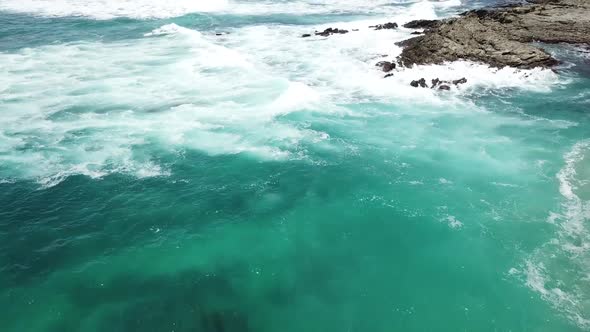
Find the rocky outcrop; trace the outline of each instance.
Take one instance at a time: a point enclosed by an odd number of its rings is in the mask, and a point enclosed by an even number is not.
[[[425,34],[399,43],[404,48],[398,59],[399,63],[405,66],[416,64],[436,64],[463,59],[488,64],[495,67],[511,66],[520,68],[549,67],[559,63],[551,55],[531,42],[582,44],[590,44],[590,0],[534,0],[534,4],[468,11],[455,18],[438,21],[421,20],[407,23],[403,27],[417,29],[426,29]]]

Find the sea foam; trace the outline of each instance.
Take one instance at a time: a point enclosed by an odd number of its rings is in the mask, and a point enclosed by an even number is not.
[[[45,0],[4,0],[0,2],[0,10],[38,15],[52,17],[59,17],[78,16],[104,20],[122,17],[141,19],[156,18],[165,18],[181,16],[189,13],[200,12],[209,12],[222,10],[228,6],[228,0],[206,0],[202,1],[186,0],[176,0],[172,1],[158,0]]]
[[[210,32],[194,30],[172,23],[144,33],[131,40],[110,43],[88,42],[43,46],[0,55],[0,61],[5,64],[0,70],[0,90],[4,91],[0,100],[6,110],[0,119],[0,147],[4,153],[3,160],[11,168],[4,178],[23,177],[42,179],[43,184],[53,184],[73,174],[82,174],[95,178],[116,172],[130,173],[136,176],[165,175],[169,172],[165,165],[158,165],[149,156],[138,159],[134,154],[152,144],[162,145],[166,150],[195,149],[212,155],[247,153],[270,159],[302,158],[299,143],[327,141],[329,134],[282,123],[276,117],[297,111],[340,112],[344,104],[370,102],[387,102],[432,105],[463,103],[462,96],[475,91],[508,87],[535,90],[547,90],[559,81],[557,75],[547,70],[493,69],[483,65],[466,62],[398,69],[388,78],[374,65],[378,60],[393,59],[402,50],[393,43],[411,36],[408,29],[375,31],[368,26],[384,22],[383,18],[311,26],[257,25],[231,29],[221,38]],[[433,2],[420,1],[403,10],[398,8],[391,19],[401,23],[418,18],[437,18]],[[466,84],[446,92],[410,87],[410,82],[421,77],[447,79],[468,78]],[[300,38],[302,33],[331,27],[358,29],[346,35]],[[414,115],[428,108],[410,109]]]
[[[526,277],[526,284],[582,328],[590,328],[589,304],[590,294],[586,286],[590,272],[590,230],[587,225],[590,220],[590,201],[581,197],[590,197],[590,184],[587,180],[587,174],[590,169],[590,140],[583,140],[576,143],[564,156],[565,166],[558,172],[559,190],[563,198],[562,210],[558,212],[550,212],[548,218],[549,222],[557,227],[556,237],[537,250],[526,263],[525,273]]]
[[[49,17],[84,17],[101,20],[125,17],[127,18],[142,19],[168,18],[181,16],[192,13],[209,13],[213,12],[228,13],[240,15],[255,15],[290,14],[302,15],[355,13],[360,14],[382,14],[391,15],[405,8],[406,4],[402,1],[375,0],[367,1],[345,0],[306,0],[282,2],[270,1],[210,0],[177,0],[173,1],[157,0],[2,0],[0,4],[0,10],[11,12],[23,13]],[[457,0],[441,1],[428,1],[424,0],[416,3],[413,7],[446,9],[461,6],[461,2]]]

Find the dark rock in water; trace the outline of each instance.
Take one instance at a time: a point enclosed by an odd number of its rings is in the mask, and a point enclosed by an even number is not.
[[[420,86],[420,87],[425,88],[427,88],[427,86],[426,82],[424,78],[421,78],[418,82]]]
[[[444,85],[440,85],[438,89],[441,90],[450,90],[450,87],[447,85],[446,85],[442,84]]]
[[[374,25],[376,26],[369,26],[369,28],[374,28],[375,30],[390,29],[394,29],[398,28],[398,24],[393,22],[387,22],[389,23]]]
[[[424,33],[418,31],[414,31],[410,33],[413,35],[420,35]]]
[[[386,78],[391,77],[395,75],[392,73],[388,73],[390,74],[387,74],[383,77]]]
[[[419,87],[426,88],[427,86],[426,82],[424,78],[420,78],[422,79],[412,81],[410,84],[411,86],[415,87]]]
[[[535,0],[531,4],[465,12],[458,17],[437,21],[412,21],[403,26],[409,28],[425,28],[425,35],[415,37],[397,44],[405,47],[397,61],[406,67],[416,64],[439,64],[450,61],[468,60],[487,64],[494,67],[502,67],[507,66],[521,68],[548,67],[556,65],[558,61],[536,45],[529,44],[534,41],[550,43],[590,44],[590,0]]]
[[[467,82],[467,78],[463,78],[456,80],[451,81],[445,80],[441,80],[438,78],[436,78],[431,80],[432,86],[431,84],[431,88],[435,89],[438,85],[439,89],[446,89],[448,88],[443,88],[443,86],[447,87],[452,84],[455,85],[463,84]]]
[[[352,29],[352,31],[356,31],[355,32],[360,30],[358,29]]]
[[[407,23],[402,26],[406,28],[417,29],[428,29],[436,27],[440,24],[440,21],[434,20],[415,20]]]
[[[462,79],[454,80],[453,79],[452,84],[456,85],[461,84],[467,83],[467,79],[465,78],[460,78]]]
[[[350,31],[342,29],[334,28],[328,28],[321,32],[315,32],[315,35],[323,36],[325,37],[329,36],[333,34],[345,34],[349,32]]]
[[[385,72],[389,72],[394,69],[396,68],[396,64],[388,61],[381,61],[376,64],[377,67],[381,67],[384,73]]]
[[[311,37],[311,34],[304,34],[300,37],[304,38]]]

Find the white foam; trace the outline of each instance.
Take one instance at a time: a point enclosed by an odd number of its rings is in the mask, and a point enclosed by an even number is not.
[[[446,221],[448,222],[449,227],[454,228],[459,228],[463,227],[463,223],[457,219],[456,218],[455,216],[450,215],[446,217]]]
[[[0,165],[9,165],[10,174],[3,174],[3,178],[35,178],[44,186],[52,186],[72,175],[79,174],[97,179],[112,173],[130,174],[139,178],[169,175],[169,169],[153,161],[149,152],[154,143],[169,151],[184,149],[198,150],[212,155],[246,153],[267,159],[288,159],[301,141],[319,142],[330,138],[327,134],[303,128],[297,128],[274,121],[276,116],[312,107],[321,97],[305,84],[268,74],[265,67],[251,62],[238,51],[215,44],[200,33],[171,23],[148,33],[145,38],[128,42],[58,45],[27,49],[15,54],[0,54],[0,86],[6,91],[0,98],[4,111],[0,116]]]
[[[587,312],[583,311],[585,299],[586,294],[569,293],[558,287],[552,287],[546,286],[550,283],[556,283],[549,276],[548,272],[545,266],[541,263],[536,264],[527,260],[524,271],[527,286],[541,295],[542,298],[550,303],[556,308],[560,310],[579,326],[585,329],[590,327],[590,319],[586,316]]]
[[[306,158],[298,148],[300,142],[316,143],[329,140],[328,134],[281,123],[275,117],[302,110],[321,112],[342,112],[340,105],[367,101],[438,105],[462,104],[461,96],[479,90],[506,87],[546,91],[559,80],[555,74],[546,70],[521,71],[510,69],[499,70],[466,62],[395,70],[392,77],[386,79],[374,63],[384,59],[393,59],[401,50],[393,43],[410,36],[406,29],[373,31],[369,26],[385,22],[384,18],[312,26],[251,26],[233,29],[222,38],[174,24],[164,25],[135,40],[106,43],[82,43],[37,47],[10,54],[0,54],[0,91],[0,101],[5,109],[0,118],[0,149],[16,174],[8,175],[33,177],[49,183],[72,174],[84,174],[91,177],[99,177],[117,171],[131,173],[137,176],[166,175],[169,170],[147,158],[140,159],[133,156],[137,149],[147,144],[162,144],[169,150],[196,149],[212,155],[246,153],[269,159]],[[468,78],[466,84],[447,92],[410,87],[410,82],[421,77],[447,79]],[[422,1],[414,4],[386,20],[401,22],[417,18],[435,18],[433,3]],[[300,38],[301,34],[323,29],[332,26],[351,30],[350,34],[321,37]],[[407,110],[415,115],[429,109],[412,107]],[[443,111],[454,111],[452,106]],[[412,141],[406,146],[416,146]]]
[[[38,15],[52,17],[81,16],[97,19],[111,19],[121,17],[125,17],[141,19],[154,18],[164,18],[181,16],[189,13],[202,12],[210,12],[224,10],[228,5],[228,0],[176,0],[172,1],[160,0],[2,0],[0,3],[0,10]]]
[[[261,0],[257,1],[232,1],[222,12],[243,15],[267,15],[280,14],[303,15],[335,14],[338,15],[345,14],[374,15],[379,14],[385,17],[399,16],[405,13],[410,13],[415,15],[408,17],[417,17],[419,14],[428,18],[436,16],[435,12],[436,8],[449,8],[461,3],[456,0],[442,1],[430,1],[426,0],[413,2],[409,2],[402,0],[367,0],[363,1],[353,0],[310,0],[288,1]]]
[[[1,0],[0,5],[0,10],[51,17],[63,17],[76,16],[102,20],[124,17],[139,19],[164,18],[176,17],[192,13],[205,13],[216,12],[240,15],[261,15],[284,14],[300,15],[323,14],[379,14],[390,16],[406,9],[406,4],[402,1],[380,0],[368,0],[364,1],[350,0],[315,0],[283,1],[261,0],[257,1],[237,0],[176,0],[172,1],[160,0]],[[456,0],[442,1],[428,1],[424,0],[411,5],[411,11],[420,12],[422,16],[431,16],[436,8],[448,8],[461,5],[460,1]]]
[[[393,77],[384,78],[384,73],[375,66],[378,61],[393,60],[402,50],[393,43],[411,37],[406,29],[374,31],[369,26],[385,22],[383,19],[325,24],[311,27],[273,26],[253,26],[234,31],[221,42],[228,48],[239,50],[241,54],[246,54],[251,62],[267,64],[269,71],[292,80],[304,83],[325,97],[329,97],[340,102],[354,102],[372,100],[387,101],[404,100],[439,104],[452,97],[459,97],[492,89],[522,89],[534,91],[548,91],[561,81],[558,75],[551,71],[542,69],[522,70],[509,68],[495,69],[485,65],[462,61],[441,65],[419,66],[406,69],[398,69],[392,72]],[[468,82],[445,92],[432,89],[415,88],[409,85],[414,80],[425,78],[429,84],[432,79],[454,80],[466,77]],[[352,31],[345,35],[335,35],[328,37],[313,36],[308,38],[300,38],[301,34],[324,30],[329,27],[343,28]],[[417,9],[391,19],[397,21],[413,18],[421,12]]]
[[[444,185],[448,185],[453,184],[453,182],[447,179],[443,178],[439,178],[439,183]]]
[[[559,213],[550,212],[547,221],[558,228],[557,235],[542,247],[538,249],[526,263],[526,269],[527,285],[582,328],[590,328],[590,290],[585,286],[587,281],[583,280],[590,275],[590,231],[589,227],[590,215],[590,202],[581,197],[589,197],[590,190],[585,176],[590,170],[589,158],[590,154],[590,140],[584,140],[576,143],[564,156],[565,166],[558,172],[559,190],[563,198],[562,209]],[[551,284],[560,286],[547,286]]]
[[[588,185],[585,186],[585,179],[578,177],[578,168],[582,168],[587,169],[590,165],[587,158],[590,158],[590,139],[576,143],[571,150],[564,155],[565,165],[557,175],[560,184],[559,189],[560,193],[565,199],[563,206],[563,222],[560,224],[562,233],[561,236],[564,241],[564,248],[569,251],[576,252],[587,252],[590,247],[590,231],[587,224],[590,219],[590,201],[586,201],[582,199],[576,194],[576,190],[589,190]]]
[[[462,1],[460,0],[450,0],[446,1],[436,1],[432,3],[437,7],[448,8],[462,6]]]
[[[195,37],[201,37],[200,32],[182,27],[172,23],[173,24],[168,24],[155,29],[148,33],[144,34],[145,37],[156,36],[169,35],[183,33],[183,34],[192,35]]]

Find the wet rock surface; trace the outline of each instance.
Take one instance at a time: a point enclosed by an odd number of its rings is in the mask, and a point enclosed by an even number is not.
[[[590,44],[590,0],[535,0],[528,4],[489,9],[471,10],[458,17],[439,21],[423,20],[409,22],[403,27],[417,29],[425,29],[425,34],[398,43],[404,48],[398,59],[399,63],[405,66],[417,64],[440,64],[448,61],[467,60],[488,64],[495,67],[507,66],[520,68],[549,67],[559,63],[549,54],[531,42],[582,44]]]

